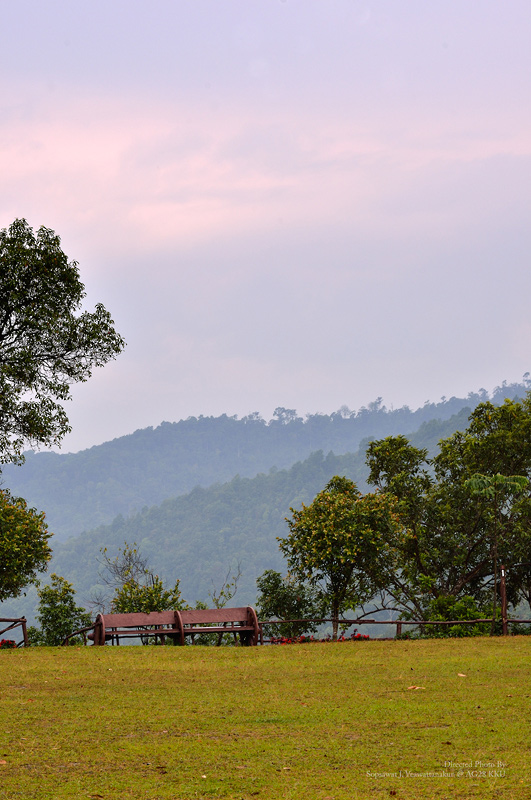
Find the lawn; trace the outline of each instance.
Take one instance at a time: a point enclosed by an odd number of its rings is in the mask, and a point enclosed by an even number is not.
[[[531,637],[429,641],[378,641],[249,648],[158,647],[38,648],[0,651],[1,720],[0,733],[0,798],[134,798],[139,800],[209,798],[336,800],[358,798],[529,798],[531,794],[530,742],[531,696]]]

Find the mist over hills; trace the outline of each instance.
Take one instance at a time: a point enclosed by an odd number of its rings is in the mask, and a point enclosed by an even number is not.
[[[154,571],[170,585],[180,578],[183,596],[192,605],[198,600],[209,602],[209,592],[220,589],[227,572],[240,564],[242,573],[237,594],[237,604],[254,604],[256,597],[256,578],[267,568],[286,572],[276,537],[287,535],[286,518],[290,513],[290,507],[300,508],[302,503],[308,504],[334,474],[342,474],[354,480],[362,490],[366,488],[365,446],[354,454],[336,455],[319,451],[285,470],[271,469],[252,478],[234,477],[231,481],[206,488],[197,487],[187,494],[167,499],[161,504],[145,508],[127,518],[119,515],[112,522],[63,541],[52,540],[53,556],[48,572],[56,572],[74,583],[80,603],[86,604],[103,589],[100,576],[101,549],[106,547],[110,556],[116,555],[125,542],[136,543]],[[418,432],[409,438],[418,446],[434,448],[439,439],[466,425],[469,409],[465,409],[447,421],[432,421],[423,424]],[[36,588],[30,587],[26,596],[0,605],[4,616],[24,615],[32,621],[37,601]]]
[[[126,542],[138,544],[156,573],[171,584],[179,577],[184,598],[191,603],[209,600],[208,592],[219,590],[229,568],[242,567],[237,603],[255,603],[256,577],[269,568],[285,570],[275,537],[286,535],[289,509],[309,503],[334,474],[345,475],[355,481],[363,492],[366,488],[365,450],[369,439],[405,432],[413,445],[435,452],[439,440],[467,427],[470,411],[487,396],[476,394],[464,399],[442,400],[439,405],[427,404],[416,412],[404,409],[388,411],[378,402],[355,413],[345,409],[330,416],[315,414],[302,421],[292,410],[278,409],[275,419],[267,423],[256,415],[242,419],[228,417],[191,419],[144,430],[77,454],[30,454],[25,466],[4,468],[4,482],[15,493],[26,497],[31,504],[46,511],[52,532],[53,557],[48,572],[58,572],[74,584],[80,601],[86,605],[101,582],[98,576],[101,548],[106,547],[112,558]],[[37,600],[35,588],[30,587],[27,596],[1,604],[2,615],[33,617]],[[500,387],[492,396],[493,401],[525,396],[527,384]],[[424,415],[428,416],[412,433],[408,427]],[[445,412],[458,408],[457,412],[445,418]],[[345,452],[333,453],[330,444]]]
[[[400,433],[409,434],[431,420],[447,421],[467,408],[471,409],[490,396],[484,389],[463,398],[442,398],[439,403],[426,403],[414,412],[406,406],[399,409],[386,409],[380,398],[357,411],[351,411],[345,407],[330,415],[312,414],[303,419],[290,409],[278,408],[273,419],[267,422],[256,413],[240,419],[228,416],[191,418],[175,423],[164,422],[156,428],[147,428],[74,454],[28,452],[23,466],[6,465],[2,468],[1,481],[15,495],[24,497],[30,505],[46,512],[47,522],[56,542],[112,521],[119,514],[127,516],[145,507],[159,504],[168,498],[186,494],[197,486],[205,487],[230,480],[236,475],[252,477],[271,468],[286,469],[318,450],[337,454],[355,453],[363,440]],[[530,384],[526,376],[522,384],[503,384],[491,394],[492,402],[502,402],[505,397],[522,397]]]
[[[308,504],[334,475],[340,474],[350,478],[363,490],[367,490],[368,470],[365,463],[365,446],[356,452],[339,455],[319,451],[283,470],[273,468],[252,478],[234,477],[231,481],[206,488],[198,487],[187,494],[165,500],[162,504],[146,508],[128,518],[117,516],[112,523],[55,544],[53,569],[67,576],[87,597],[98,582],[98,564],[101,548],[106,547],[112,555],[126,542],[136,542],[156,573],[171,584],[179,577],[184,597],[189,602],[208,601],[208,592],[220,588],[229,568],[241,563],[242,577],[239,583],[238,602],[254,603],[256,594],[255,578],[268,568],[286,571],[276,538],[287,535],[286,517],[290,515],[290,508],[300,508],[303,503]],[[467,424],[469,409],[465,409],[445,422],[431,420],[409,437],[415,445],[434,450],[439,440]]]

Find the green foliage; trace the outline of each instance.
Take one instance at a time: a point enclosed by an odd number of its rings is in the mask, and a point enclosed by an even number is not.
[[[523,492],[526,488],[529,482],[528,478],[524,476],[506,476],[498,474],[490,476],[475,474],[464,483],[473,493],[494,501],[495,505],[495,513],[503,513],[503,509],[512,503],[515,496]]]
[[[488,402],[479,404],[470,416],[468,428],[441,441],[438,454],[430,460],[425,450],[415,448],[402,436],[371,442],[367,452],[367,461],[370,471],[369,482],[396,498],[403,531],[393,552],[394,558],[385,586],[396,607],[408,615],[427,619],[434,602],[458,603],[465,597],[472,598],[478,609],[493,608],[492,599],[497,594],[497,563],[508,565],[507,596],[515,605],[525,594],[525,587],[530,585],[529,570],[517,565],[531,560],[531,499],[528,482],[531,468],[531,400],[529,395],[520,402],[506,400],[500,407]]]
[[[505,476],[498,473],[491,476],[475,474],[469,479],[465,481],[465,485],[473,494],[485,500],[485,515],[490,532],[490,553],[493,564],[493,613],[492,632],[494,633],[497,612],[498,576],[498,554],[500,541],[506,539],[510,531],[516,499],[522,494],[529,484],[529,479],[524,476]]]
[[[91,624],[91,615],[75,603],[75,592],[72,585],[62,577],[52,573],[50,585],[38,587],[39,603],[37,617],[41,629],[33,627],[28,629],[28,636],[32,644],[51,646],[60,646],[67,635]],[[79,640],[71,639],[69,644],[76,644]]]
[[[281,552],[286,556],[290,571],[301,580],[307,580],[313,585],[319,587],[320,597],[328,601],[333,622],[333,639],[337,638],[339,615],[350,608],[354,608],[372,597],[376,587],[370,575],[378,572],[377,565],[388,542],[394,539],[398,531],[398,521],[394,512],[395,500],[389,495],[377,493],[363,496],[352,481],[344,477],[334,476],[309,506],[303,506],[300,511],[291,508],[292,518],[287,520],[290,531],[289,537],[279,539]]]
[[[273,570],[267,570],[255,580],[259,592],[256,605],[257,615],[260,620],[305,620],[322,618],[326,610],[316,589],[307,583],[297,581],[290,575],[283,577],[280,572]],[[317,624],[309,622],[288,622],[280,625],[264,625],[263,629],[266,636],[282,636],[290,638],[317,631]]]
[[[479,607],[473,597],[465,595],[458,599],[450,596],[441,595],[429,603],[427,610],[428,618],[433,621],[470,620],[485,618],[489,612],[485,609]],[[484,635],[488,634],[490,624],[479,623],[475,625],[461,625],[427,626],[423,635],[433,638],[459,638]]]
[[[105,613],[112,602],[108,590],[115,593],[123,588],[126,583],[143,585],[146,578],[151,575],[147,559],[141,554],[136,541],[131,545],[125,540],[123,548],[118,548],[118,552],[114,558],[109,557],[107,547],[100,548],[100,558],[99,562],[102,569],[99,576],[100,580],[106,588],[105,590],[93,590],[91,600],[93,606],[101,613]]]
[[[167,589],[159,576],[154,574],[148,564],[148,560],[140,551],[136,542],[130,544],[125,540],[123,548],[119,548],[116,556],[112,558],[108,555],[108,548],[104,547],[100,550],[104,572],[101,578],[104,584],[115,591],[110,603],[112,613],[124,613],[161,611],[188,608],[182,599],[178,579],[173,588]],[[107,603],[106,598],[100,598],[97,604],[105,613]]]
[[[93,313],[85,312],[75,317],[85,295],[84,288],[80,280],[76,262],[69,262],[60,245],[60,239],[52,230],[42,227],[35,234],[24,219],[16,219],[9,228],[0,230],[0,462],[23,462],[22,448],[27,444],[33,446],[58,444],[70,429],[63,404],[70,396],[70,384],[88,379],[94,367],[103,365],[123,350],[124,342],[114,329],[112,319],[100,303]]]
[[[0,490],[0,601],[10,597],[17,597],[28,583],[34,581],[38,572],[46,569],[51,553],[48,541],[51,535],[47,531],[47,526],[44,520],[44,513],[39,513],[34,509],[30,509],[24,499],[12,497],[7,490]]]
[[[183,609],[188,607],[182,599],[178,579],[172,589],[166,589],[163,583],[157,575],[149,574],[143,583],[133,579],[127,580],[121,588],[116,589],[112,602],[112,613],[119,613],[142,612],[162,611],[176,609]]]

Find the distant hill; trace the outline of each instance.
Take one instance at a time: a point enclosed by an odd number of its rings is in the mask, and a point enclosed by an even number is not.
[[[289,508],[309,502],[334,474],[341,473],[359,481],[363,466],[361,454],[338,456],[318,452],[287,470],[276,470],[250,478],[235,477],[230,482],[205,489],[198,487],[188,494],[167,500],[160,505],[145,509],[127,519],[118,516],[113,523],[56,545],[52,568],[74,581],[75,586],[85,595],[98,580],[97,573],[100,548],[106,546],[112,555],[125,541],[137,543],[155,571],[166,580],[172,582],[179,577],[184,597],[190,602],[208,599],[208,593],[214,586],[219,589],[229,567],[241,562],[242,576],[237,602],[254,602],[256,593],[255,578],[266,568],[282,568],[282,560],[275,537],[286,534],[285,518],[289,513]]]
[[[426,422],[438,426],[440,422],[454,420],[449,426],[462,424],[455,416],[467,412],[489,396],[485,389],[462,398],[443,399],[438,403],[428,403],[414,411],[406,407],[388,410],[379,399],[354,413],[345,407],[330,415],[314,414],[302,419],[292,409],[277,408],[273,419],[267,422],[256,413],[240,419],[228,416],[191,418],[175,423],[164,422],[156,428],[147,428],[75,454],[39,453],[28,452],[24,466],[5,465],[2,470],[2,481],[14,494],[26,498],[30,505],[45,511],[50,530],[54,532],[54,543],[111,521],[119,514],[125,516],[162,502],[168,498],[186,494],[197,486],[204,487],[229,481],[236,475],[252,477],[271,468],[286,469],[318,450],[338,455],[356,452],[362,441],[398,433],[411,434]],[[491,399],[499,403],[506,397],[522,397],[531,384],[526,375],[522,384],[504,384],[493,391]]]
[[[219,590],[229,568],[240,562],[243,573],[238,594],[238,603],[254,602],[256,593],[255,579],[265,568],[282,568],[282,560],[275,537],[284,534],[286,526],[284,519],[291,505],[298,506],[303,502],[308,503],[333,475],[339,472],[357,480],[363,467],[362,454],[324,457],[320,452],[286,470],[273,469],[267,474],[261,474],[251,479],[236,477],[226,484],[217,484],[207,489],[198,487],[186,495],[166,500],[160,505],[145,509],[126,519],[118,515],[110,525],[99,527],[63,542],[52,541],[54,553],[48,572],[56,572],[73,582],[82,603],[88,602],[97,584],[101,548],[106,547],[112,558],[126,542],[136,542],[154,570],[172,585],[179,577],[184,598],[190,603],[200,599],[208,601],[208,592],[215,588]],[[3,603],[1,609],[2,616],[32,615],[37,600],[35,590],[31,587],[27,597]]]
[[[191,604],[200,599],[208,602],[208,591],[219,590],[229,568],[241,562],[242,572],[237,603],[254,603],[256,594],[255,578],[268,568],[286,570],[275,538],[287,534],[286,518],[291,507],[300,508],[302,503],[308,504],[334,474],[345,475],[355,481],[363,492],[366,488],[365,444],[354,454],[336,455],[317,452],[286,470],[272,469],[253,478],[234,477],[231,481],[206,488],[197,487],[188,494],[172,498],[125,518],[119,514],[112,522],[62,542],[53,537],[52,543],[54,554],[48,572],[57,572],[72,582],[79,593],[79,600],[86,604],[99,583],[98,573],[101,548],[106,547],[112,558],[126,542],[136,542],[154,570],[171,584],[179,577],[184,597]],[[465,409],[447,421],[428,421],[409,437],[414,445],[435,452],[438,441],[457,430],[466,428],[470,409]],[[2,614],[7,616],[25,615],[32,618],[36,604],[36,589],[29,588],[28,597],[2,604]]]

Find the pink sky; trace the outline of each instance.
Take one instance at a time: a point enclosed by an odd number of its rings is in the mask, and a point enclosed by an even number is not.
[[[520,0],[504,6],[494,1],[444,4],[299,0],[159,2],[155,9],[139,2],[22,2],[2,5],[4,44],[0,53],[0,176],[0,227],[20,216],[58,231],[68,255],[79,262],[90,305],[102,300],[128,342],[126,353],[75,390],[69,408],[73,429],[64,448],[80,449],[148,425],[198,414],[245,414],[259,409],[268,418],[277,405],[296,408],[301,413],[356,408],[381,395],[387,405],[413,405],[518,379],[531,368],[529,302],[531,102],[531,6]]]

